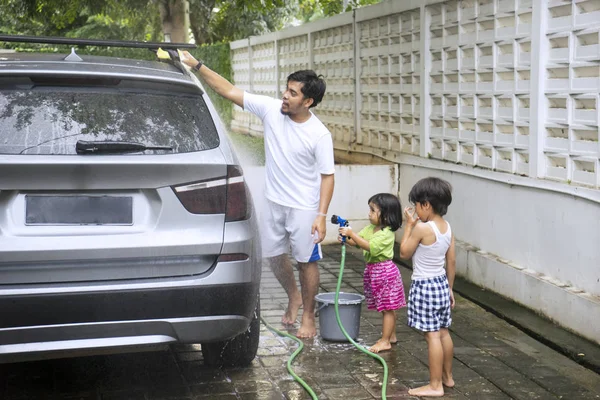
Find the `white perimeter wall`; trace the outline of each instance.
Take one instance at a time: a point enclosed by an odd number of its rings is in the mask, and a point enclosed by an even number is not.
[[[336,165],[336,185],[328,216],[336,214],[350,220],[353,228],[357,230],[367,225],[367,201],[370,196],[379,192],[398,193],[403,206],[407,204],[409,190],[421,177],[436,176],[447,180],[453,185],[453,200],[447,216],[457,240],[457,273],[468,280],[514,300],[545,315],[559,324],[600,344],[600,324],[590,322],[600,320],[600,204],[594,200],[555,190],[553,183],[541,182],[537,188],[522,185],[526,178],[490,179],[485,172],[473,173],[472,169],[456,165],[449,169],[445,163],[416,157],[406,157],[400,165]],[[264,167],[246,167],[244,171],[258,209],[263,205],[264,183]],[[325,244],[337,242],[337,227],[328,222]],[[401,239],[402,229],[397,232],[397,241]]]
[[[453,186],[453,200],[447,216],[457,240],[457,273],[468,280],[512,299],[537,311],[578,334],[600,343],[600,324],[591,322],[600,320],[600,207],[597,202],[540,187],[535,189],[510,182],[497,181],[446,169],[430,160],[429,166],[400,164],[400,198],[405,204],[411,187],[421,178],[433,176],[448,180]]]
[[[327,220],[327,233],[324,244],[337,243],[337,226],[329,222],[332,215],[335,214],[351,221],[351,225],[354,230],[359,230],[368,224],[368,200],[372,195],[380,192],[397,193],[398,189],[398,167],[394,165],[365,166],[357,165],[336,165],[334,194],[329,209]],[[256,207],[260,210],[264,203],[264,167],[245,167],[244,172],[254,199]]]

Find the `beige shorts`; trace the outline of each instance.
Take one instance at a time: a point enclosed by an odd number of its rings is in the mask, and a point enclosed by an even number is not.
[[[305,210],[288,207],[266,200],[259,216],[262,248],[262,254],[264,258],[268,258],[277,256],[288,253],[291,245],[292,255],[296,261],[303,263],[318,261],[322,258],[321,245],[315,243],[318,233],[311,234],[312,225],[317,215],[317,210]]]

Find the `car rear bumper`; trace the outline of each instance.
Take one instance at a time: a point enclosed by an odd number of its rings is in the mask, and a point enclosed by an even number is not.
[[[93,355],[94,350],[113,349],[172,343],[199,343],[223,340],[236,336],[248,328],[257,304],[260,277],[242,283],[210,285],[199,284],[203,279],[193,280],[197,285],[111,290],[0,296],[0,307],[3,311],[3,317],[0,321],[0,362],[11,362],[52,357],[52,354],[77,353],[85,350]]]
[[[0,307],[3,311],[3,316],[0,320],[0,343],[4,344],[11,343],[1,339],[5,328],[23,328],[55,325],[121,321],[205,317],[229,315],[240,315],[248,318],[253,314],[258,292],[258,283],[241,284],[210,286],[199,286],[138,290],[103,291],[86,293],[60,293],[14,297],[10,296],[0,296]]]
[[[223,340],[223,336],[233,337],[248,329],[251,319],[238,315],[223,315],[199,317],[109,322],[86,323],[6,329],[0,330],[0,363],[9,363],[57,357],[91,355],[100,353],[149,348],[174,343],[205,343],[213,341]]]

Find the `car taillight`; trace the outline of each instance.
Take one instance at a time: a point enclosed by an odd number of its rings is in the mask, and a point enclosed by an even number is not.
[[[188,212],[195,214],[216,214],[225,213],[225,221],[229,222],[243,220],[249,218],[250,215],[249,198],[241,167],[233,165],[227,165],[227,176],[215,179],[197,182],[181,186],[173,187],[174,192]]]
[[[227,203],[226,208],[226,216],[225,221],[227,222],[244,220],[250,217],[249,213],[250,209],[249,204],[249,197],[247,194],[247,188],[244,179],[242,169],[238,166],[232,165],[228,165]]]

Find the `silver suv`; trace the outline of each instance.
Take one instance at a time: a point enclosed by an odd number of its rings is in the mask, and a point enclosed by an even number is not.
[[[133,347],[174,343],[200,343],[206,364],[241,366],[249,364],[256,356],[259,334],[260,247],[252,201],[240,166],[216,112],[198,80],[178,62],[175,51],[171,50],[173,61],[161,62],[90,56],[22,53],[0,54],[0,310],[0,363],[94,352],[107,349],[127,351]],[[123,42],[116,45],[156,48],[156,43]],[[26,41],[21,37],[1,36],[0,41]],[[75,41],[56,38],[59,43],[82,44]],[[33,41],[57,43],[48,38]]]

